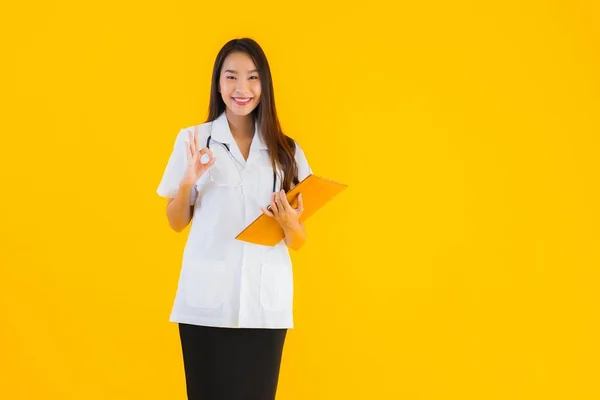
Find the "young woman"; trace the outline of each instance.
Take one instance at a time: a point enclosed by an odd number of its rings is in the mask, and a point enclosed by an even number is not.
[[[293,278],[291,261],[288,248],[300,249],[306,239],[305,227],[298,221],[303,209],[301,193],[292,207],[284,194],[311,173],[305,154],[295,141],[282,132],[277,116],[270,68],[264,52],[254,40],[244,38],[228,41],[216,56],[212,77],[208,122],[181,130],[175,140],[173,149],[157,191],[159,195],[168,198],[166,213],[171,228],[178,232],[192,223],[184,252],[178,286],[170,319],[179,325],[188,399],[235,399],[271,400],[275,398],[283,348],[287,330],[293,327]],[[262,246],[236,240],[235,236],[262,213],[276,219],[285,234],[285,239],[274,246]]]

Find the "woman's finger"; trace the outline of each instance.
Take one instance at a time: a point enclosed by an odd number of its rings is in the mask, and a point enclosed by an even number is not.
[[[280,211],[277,203],[278,203],[276,199],[276,193],[273,193],[271,196],[271,210],[276,218],[279,214],[279,210]]]
[[[186,149],[186,158],[188,163],[192,162],[193,160],[193,154],[190,148],[190,146],[187,146]]]
[[[212,152],[207,148],[206,147],[201,149],[197,152],[198,162],[198,164],[205,170],[207,170],[212,167],[215,163],[216,162],[216,158],[212,156]],[[205,159],[208,158],[207,160]]]
[[[192,162],[194,154],[193,145],[193,138],[192,134],[188,129],[187,134],[187,142],[186,140],[187,145],[186,150],[187,158],[188,162]]]
[[[294,210],[289,203],[286,196],[285,192],[282,190],[281,189],[278,193],[281,205],[282,205],[282,209],[288,212],[293,212]]]
[[[206,171],[212,167],[215,164],[216,160],[214,157],[213,159],[212,159],[206,163],[204,163],[204,164],[199,161],[198,160],[198,164],[202,167],[204,171]]]
[[[212,152],[209,148],[205,147],[199,150],[199,156],[202,160],[202,156],[204,155],[208,155],[209,159],[209,161],[214,159],[216,157],[214,157]]]
[[[194,135],[193,142],[193,151],[196,152],[199,146],[198,147],[199,137],[199,133],[198,126],[195,126],[194,128],[193,137]]]
[[[260,207],[261,211],[266,215],[270,217],[273,217],[274,216],[272,212],[269,211],[263,207]]]
[[[299,193],[297,198],[298,200],[298,202],[296,210],[299,215],[303,214],[304,208],[302,195],[303,194]]]

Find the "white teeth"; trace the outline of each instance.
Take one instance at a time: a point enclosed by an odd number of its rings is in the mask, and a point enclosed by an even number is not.
[[[250,101],[252,99],[244,99],[234,98],[234,100],[240,103],[246,103]]]

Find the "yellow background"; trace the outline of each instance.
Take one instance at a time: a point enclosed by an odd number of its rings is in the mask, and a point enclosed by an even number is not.
[[[184,380],[176,326],[167,322],[176,288],[180,259],[187,233],[177,234],[168,228],[163,201],[155,192],[178,130],[206,119],[212,63],[218,50],[230,37],[251,36],[264,47],[273,71],[277,105],[285,131],[301,143],[316,173],[351,185],[308,223],[309,243],[294,256],[296,279],[295,327],[286,344],[278,399],[600,399],[599,365],[600,197],[598,192],[600,13],[595,1],[459,1],[357,2],[294,2],[35,2],[4,5],[0,20],[2,42],[0,175],[2,192],[0,258],[0,399],[184,399]]]

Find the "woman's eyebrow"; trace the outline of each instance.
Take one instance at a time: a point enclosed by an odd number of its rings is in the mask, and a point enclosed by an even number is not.
[[[233,70],[226,70],[223,72],[228,73],[237,74],[237,71]],[[256,69],[248,71],[248,73],[257,73],[258,71],[259,70]]]

